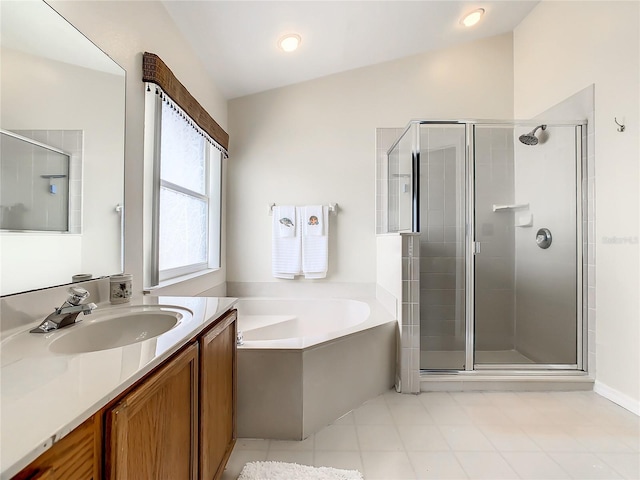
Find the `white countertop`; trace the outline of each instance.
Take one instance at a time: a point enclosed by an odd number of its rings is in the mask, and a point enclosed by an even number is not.
[[[175,327],[160,336],[122,347],[80,354],[60,354],[49,351],[48,346],[60,335],[80,325],[45,334],[31,334],[27,331],[38,325],[42,319],[11,333],[0,344],[1,367],[0,372],[0,480],[9,479],[45,451],[187,343],[191,339],[235,305],[236,298],[145,296],[121,306],[106,304],[98,306],[95,316],[138,305],[157,306],[172,306],[190,311],[191,315],[185,315]],[[93,318],[86,316],[88,322]]]

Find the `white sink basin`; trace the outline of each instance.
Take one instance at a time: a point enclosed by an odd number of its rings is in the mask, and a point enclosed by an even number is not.
[[[82,322],[58,331],[48,347],[51,352],[63,354],[73,354],[97,351],[120,347],[144,341],[160,335],[174,328],[184,316],[191,314],[186,309],[182,312],[177,309],[169,310],[144,307],[138,309],[128,309],[118,312],[109,312],[105,315],[93,314],[84,318]]]

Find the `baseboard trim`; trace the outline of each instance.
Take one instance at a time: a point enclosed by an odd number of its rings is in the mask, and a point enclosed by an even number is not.
[[[640,416],[640,400],[636,400],[621,392],[597,380],[594,382],[594,391],[600,395],[628,410],[636,415]]]

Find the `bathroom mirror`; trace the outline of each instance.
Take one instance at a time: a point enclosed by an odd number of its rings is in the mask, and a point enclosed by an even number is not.
[[[0,1],[0,54],[2,61],[0,84],[0,127],[2,131],[0,165],[0,296],[71,283],[77,275],[90,274],[93,279],[121,272],[121,211],[124,195],[125,71],[42,0]]]

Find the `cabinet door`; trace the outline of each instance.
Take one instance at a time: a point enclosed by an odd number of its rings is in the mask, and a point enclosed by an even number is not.
[[[106,411],[105,424],[105,473],[108,480],[149,480],[154,479],[193,480],[197,479],[198,345],[193,344],[141,383],[118,403]]]
[[[99,480],[101,460],[97,455],[100,438],[100,416],[96,415],[86,421],[56,443],[14,477],[13,480]]]
[[[200,365],[200,463],[200,479],[205,480],[219,479],[222,475],[224,468],[234,446],[236,438],[236,324],[237,313],[233,311],[225,317],[220,322],[201,338]]]

